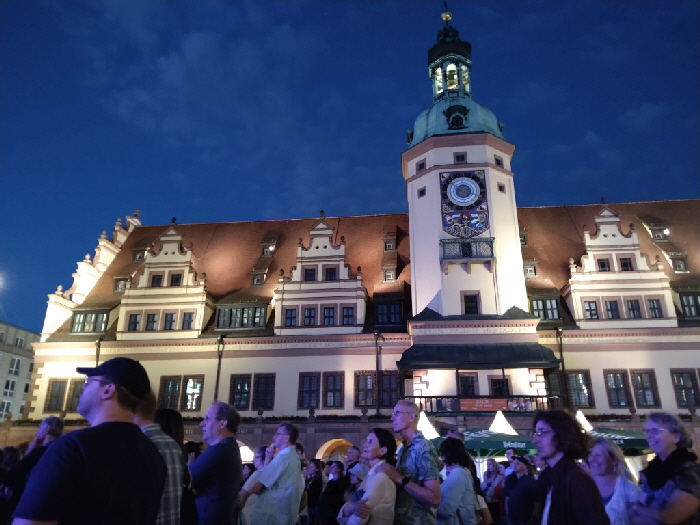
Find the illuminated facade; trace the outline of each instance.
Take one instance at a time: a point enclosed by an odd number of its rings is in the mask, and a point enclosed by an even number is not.
[[[238,408],[245,419],[238,439],[251,447],[268,441],[265,417],[303,418],[301,443],[323,456],[335,436],[359,443],[376,413],[386,418],[398,397],[415,398],[442,426],[463,427],[481,420],[479,415],[503,409],[516,428],[527,432],[531,412],[538,407],[569,406],[589,413],[627,415],[660,408],[682,414],[700,402],[698,378],[700,363],[700,200],[529,208],[518,208],[511,162],[515,147],[506,141],[494,113],[473,101],[470,84],[470,47],[447,22],[428,54],[434,105],[417,117],[401,162],[407,189],[409,214],[314,218],[271,221],[143,226],[137,212],[100,237],[94,256],[79,262],[71,288],[50,294],[41,342],[34,345],[36,356],[28,416],[34,420],[60,412],[73,419],[81,381],[74,369],[123,354],[140,360],[149,372],[161,406],[179,409],[184,416],[201,417],[212,399],[224,399]]]

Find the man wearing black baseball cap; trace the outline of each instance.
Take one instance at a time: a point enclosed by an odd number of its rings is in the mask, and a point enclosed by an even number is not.
[[[150,382],[143,366],[137,361],[124,357],[119,357],[107,361],[94,368],[77,368],[78,372],[86,375],[77,410],[92,426],[61,436],[45,453],[32,473],[14,516],[14,525],[70,523],[75,524],[110,524],[151,525],[155,523],[165,480],[166,468],[162,458],[156,447],[133,422],[134,414],[139,403],[150,391]]]

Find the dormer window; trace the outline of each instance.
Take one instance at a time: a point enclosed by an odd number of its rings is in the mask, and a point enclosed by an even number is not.
[[[152,273],[151,278],[150,286],[155,288],[156,287],[161,287],[162,285],[163,279],[163,275],[161,274],[153,274]]]
[[[634,270],[631,258],[620,258],[620,270],[623,271],[634,271]]]
[[[387,240],[385,241],[384,242],[384,251],[394,251],[396,248],[396,244],[395,240]]]
[[[537,275],[537,271],[536,264],[532,263],[528,263],[524,265],[525,275],[527,277],[534,277]]]
[[[687,272],[687,267],[686,260],[681,258],[675,258],[673,259],[672,260],[672,264],[674,271],[678,273]]]
[[[265,257],[273,256],[272,255],[274,251],[274,247],[270,245],[265,245],[267,246],[263,246],[261,256]]]
[[[108,312],[75,312],[73,315],[73,319],[71,327],[71,332],[78,333],[100,333],[105,331],[106,327]]]
[[[460,129],[465,127],[464,124],[464,118],[460,115],[455,115],[450,118],[448,128],[451,129]]]
[[[528,245],[527,234],[522,232],[521,232],[519,236],[520,238],[520,245],[522,246],[526,246]]]
[[[387,269],[383,270],[383,280],[386,282],[392,282],[396,280],[396,270],[394,269]]]
[[[182,284],[182,275],[181,273],[177,273],[175,274],[171,274],[170,277],[170,286],[174,286],[174,287],[183,285]]]
[[[266,306],[239,306],[233,307],[229,306],[217,307],[216,329],[230,329],[258,327],[264,327],[266,320]]]
[[[305,268],[304,271],[304,281],[309,282],[317,281],[316,280],[316,268]]]
[[[606,258],[602,258],[597,260],[598,271],[601,272],[607,272],[611,271],[610,264],[610,260]]]
[[[254,286],[262,286],[264,283],[264,274],[255,274],[253,275],[252,284]]]
[[[337,268],[335,267],[329,267],[325,268],[325,281],[337,281]]]
[[[117,293],[124,293],[126,290],[127,283],[128,279],[126,278],[116,278],[114,281],[114,292]]]
[[[145,257],[145,251],[143,250],[138,250],[133,252],[133,261],[143,261]]]
[[[531,299],[531,313],[543,320],[551,320],[560,318],[558,303],[558,299],[554,298],[538,298],[536,299]]]

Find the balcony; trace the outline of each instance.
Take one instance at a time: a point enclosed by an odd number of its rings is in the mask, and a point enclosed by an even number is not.
[[[561,400],[558,396],[483,396],[423,397],[407,396],[403,398],[412,401],[424,410],[427,414],[444,416],[478,412],[494,412],[498,411],[520,413],[533,413],[538,410],[543,410],[563,407]]]
[[[494,238],[476,238],[472,239],[440,239],[441,249],[441,260],[455,262],[482,261],[493,259],[493,244]]]

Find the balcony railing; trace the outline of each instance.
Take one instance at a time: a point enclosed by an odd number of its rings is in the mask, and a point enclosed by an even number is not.
[[[490,412],[501,411],[508,412],[529,413],[550,408],[562,408],[561,399],[557,396],[484,396],[462,397],[457,396],[425,397],[407,396],[403,399],[412,400],[428,414],[446,415],[469,412]]]
[[[444,239],[440,240],[441,248],[441,256],[443,261],[478,260],[488,260],[493,259],[493,238],[477,238],[473,239]]]

